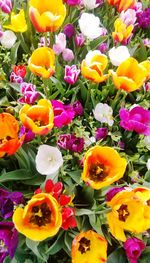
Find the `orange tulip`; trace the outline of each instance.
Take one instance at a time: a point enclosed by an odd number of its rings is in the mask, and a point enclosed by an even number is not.
[[[31,106],[27,104],[23,106],[19,113],[20,119],[25,127],[31,130],[33,133],[41,135],[45,135],[48,134],[53,127],[54,125],[53,120],[54,122],[54,115],[52,106],[50,101],[45,99],[40,99],[42,100],[39,100],[37,105],[35,105]]]
[[[15,153],[22,144],[25,136],[23,136],[19,139],[18,137],[19,127],[18,121],[15,118],[15,117],[8,113],[1,113],[0,116],[0,157],[2,157],[6,154],[11,155]]]
[[[77,235],[73,241],[72,246],[72,263],[78,263],[80,262],[85,263],[89,262],[100,263],[105,263],[107,260],[107,241],[101,236],[95,232],[91,230],[90,230],[86,232],[81,232],[81,233]]]
[[[61,24],[62,25],[66,15],[66,8],[62,1],[63,0],[57,0],[53,1],[49,0],[42,0],[44,1],[38,0],[30,0],[29,3],[30,7],[29,10],[29,14],[31,21],[33,24],[33,25],[38,32],[46,32],[48,31],[53,32],[60,28]]]
[[[127,162],[124,158],[121,158],[117,151],[110,147],[108,147],[95,146],[90,149],[89,149],[85,155],[83,164],[84,166],[82,176],[82,180],[95,189],[101,189],[101,188],[109,185],[123,177],[126,168]]]
[[[128,26],[123,22],[121,18],[117,18],[119,19],[116,19],[115,24],[114,22],[115,32],[112,33],[112,36],[115,41],[120,43],[125,44],[129,41],[128,40],[131,36],[134,26],[132,24]]]
[[[99,83],[104,81],[107,79],[108,75],[104,75],[103,73],[107,65],[108,61],[107,56],[106,56],[99,51],[97,50],[93,51],[91,51],[87,54],[86,58],[82,61],[81,66],[81,72],[84,77],[96,83]]]
[[[136,0],[107,0],[108,3],[113,6],[117,6],[116,7],[118,11],[118,12],[125,11],[130,8],[131,8],[136,4]]]
[[[147,82],[150,78],[150,61],[148,60],[144,61],[139,64],[144,67],[147,71],[146,81],[147,79]]]
[[[34,51],[31,56],[29,60],[29,68],[33,74],[34,74],[41,77],[45,78],[49,78],[53,75],[55,71],[55,67],[54,65],[55,61],[55,57],[54,52],[51,48],[45,47],[41,47],[34,50]]]
[[[113,82],[117,89],[122,89],[126,91],[127,92],[131,92],[138,89],[143,85],[145,80],[148,75],[148,73],[144,66],[143,67],[142,63],[139,64],[135,58],[130,57],[119,65],[116,72],[115,72],[112,70],[110,70],[111,75],[112,73]]]
[[[59,230],[62,224],[62,218],[61,213],[59,210],[59,205],[57,201],[51,194],[44,193],[41,193],[34,195],[25,207],[24,209],[20,207],[18,207],[15,211],[13,215],[13,221],[16,229],[21,233],[32,240],[37,241],[41,241],[49,237],[51,237],[55,235]]]
[[[126,241],[126,237],[124,231],[130,231],[137,234],[147,230],[150,226],[150,206],[149,202],[150,198],[150,189],[144,190],[139,189],[141,188],[137,188],[133,190],[130,189],[121,191],[114,196],[111,200],[111,201],[107,203],[112,209],[112,210],[107,216],[109,226],[112,234],[115,238],[124,242]]]

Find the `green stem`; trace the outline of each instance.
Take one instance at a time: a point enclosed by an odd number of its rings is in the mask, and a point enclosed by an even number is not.
[[[26,53],[30,53],[30,51],[27,45],[24,40],[23,34],[21,32],[20,34],[19,32],[18,37],[20,41],[20,43],[22,47],[25,52]]]
[[[118,98],[119,98],[121,93],[121,89],[120,88],[117,92],[115,97],[112,102],[111,106],[114,111],[114,109],[115,107],[118,102]]]

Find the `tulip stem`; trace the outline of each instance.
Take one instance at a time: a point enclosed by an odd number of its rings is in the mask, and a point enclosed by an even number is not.
[[[19,32],[18,37],[19,39],[22,47],[23,49],[26,53],[30,53],[30,51],[27,45],[24,40],[24,38],[21,32],[20,34]]]
[[[49,95],[48,90],[47,80],[45,79],[43,79],[43,89],[46,97],[48,100]]]
[[[121,92],[121,89],[119,89],[116,94],[116,95],[113,100],[111,106],[113,110],[114,110],[114,109],[116,105],[117,103],[118,105],[118,100],[120,96]]]

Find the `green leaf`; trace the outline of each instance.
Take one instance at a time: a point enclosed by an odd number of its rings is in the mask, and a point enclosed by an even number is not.
[[[126,257],[125,252],[122,248],[120,248],[114,251],[114,252],[110,254],[108,258],[107,263],[128,263],[128,261]]]
[[[90,215],[93,215],[94,213],[94,212],[88,209],[77,209],[75,210],[76,212],[75,211],[76,216]]]
[[[82,183],[81,182],[81,170],[76,170],[78,171],[72,171],[70,173],[70,171],[66,173],[78,184]]]
[[[29,170],[25,169],[18,169],[20,170],[15,170],[10,172],[4,173],[0,176],[0,183],[7,182],[7,181],[20,180],[24,180],[31,179],[32,175],[31,175]]]
[[[40,242],[38,242],[31,240],[27,238],[26,239],[26,244],[29,249],[31,249],[34,254],[40,259],[44,262],[47,262],[47,257],[44,255],[40,254],[38,247],[38,246]],[[40,233],[39,234],[40,236]]]
[[[18,56],[17,56],[19,45],[20,47],[20,41],[18,41],[11,49],[11,51],[10,56],[12,65],[16,64]]]
[[[101,225],[101,221],[99,216],[93,215],[89,215],[89,221],[94,230],[99,234],[102,234]]]
[[[144,251],[140,257],[138,261],[138,263],[149,263],[150,261],[150,247],[147,247]]]
[[[146,172],[144,179],[148,182],[150,182],[150,170]]]
[[[46,254],[50,255],[54,255],[55,254],[62,249],[64,241],[64,235],[63,234],[64,232],[63,231],[61,232],[60,233],[57,239],[56,240],[50,247],[47,251]]]

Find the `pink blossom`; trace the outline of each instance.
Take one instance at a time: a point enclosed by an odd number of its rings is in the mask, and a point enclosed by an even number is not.
[[[57,144],[60,148],[62,148],[66,150],[70,150],[72,152],[77,152],[79,153],[83,151],[84,147],[84,139],[80,137],[77,137],[73,134],[61,134],[58,139]]]
[[[71,6],[75,6],[80,4],[81,0],[65,0],[66,3]]]
[[[12,0],[0,0],[0,8],[3,12],[8,14],[11,13],[12,9]]]
[[[2,28],[0,24],[0,38],[3,36],[4,32],[3,33]]]
[[[127,256],[130,262],[131,263],[136,263],[138,262],[138,258],[139,258],[142,252],[146,247],[145,243],[141,240],[137,238],[133,237],[127,239],[123,246],[125,250]]]
[[[84,111],[82,104],[81,105],[80,101],[76,100],[78,101],[76,101],[72,104],[75,115],[75,117],[78,116],[82,116]]]
[[[12,72],[10,76],[10,82],[17,83],[19,84],[23,82],[23,78],[20,76],[16,74],[14,73],[16,72]]]
[[[74,55],[72,50],[67,48],[63,51],[62,55],[63,59],[68,62],[70,62],[74,59]]]
[[[69,65],[65,66],[65,73],[64,80],[68,83],[72,85],[75,84],[75,83],[77,80],[80,73],[80,71],[81,70],[77,69],[76,65],[68,66]]]
[[[50,38],[48,38],[48,36],[46,40],[45,37],[41,37],[40,39],[40,43],[37,45],[40,47],[48,46],[49,48],[50,44]],[[47,44],[46,42],[47,40]]]
[[[53,49],[56,55],[58,55],[62,53],[65,49],[66,47],[66,35],[63,33],[59,33],[55,38],[55,44],[53,45]]]
[[[124,11],[121,12],[120,17],[124,23],[128,26],[132,24],[133,26],[136,21],[136,14],[135,10],[131,9],[128,9],[128,10],[124,12]]]
[[[65,105],[61,102],[56,100],[52,100],[51,102],[53,107],[54,113],[54,126],[60,128],[67,125],[71,122],[75,115],[73,108],[71,105]]]
[[[85,42],[85,38],[83,34],[81,33],[75,36],[75,43],[77,47],[82,47],[83,46]]]
[[[19,98],[18,102],[19,100],[19,102],[24,104],[25,103],[30,104],[34,104],[34,103],[39,96],[40,95],[39,92],[36,91],[36,86],[31,83],[28,83],[25,82],[21,83],[20,87],[20,91],[23,95],[23,97]]]

